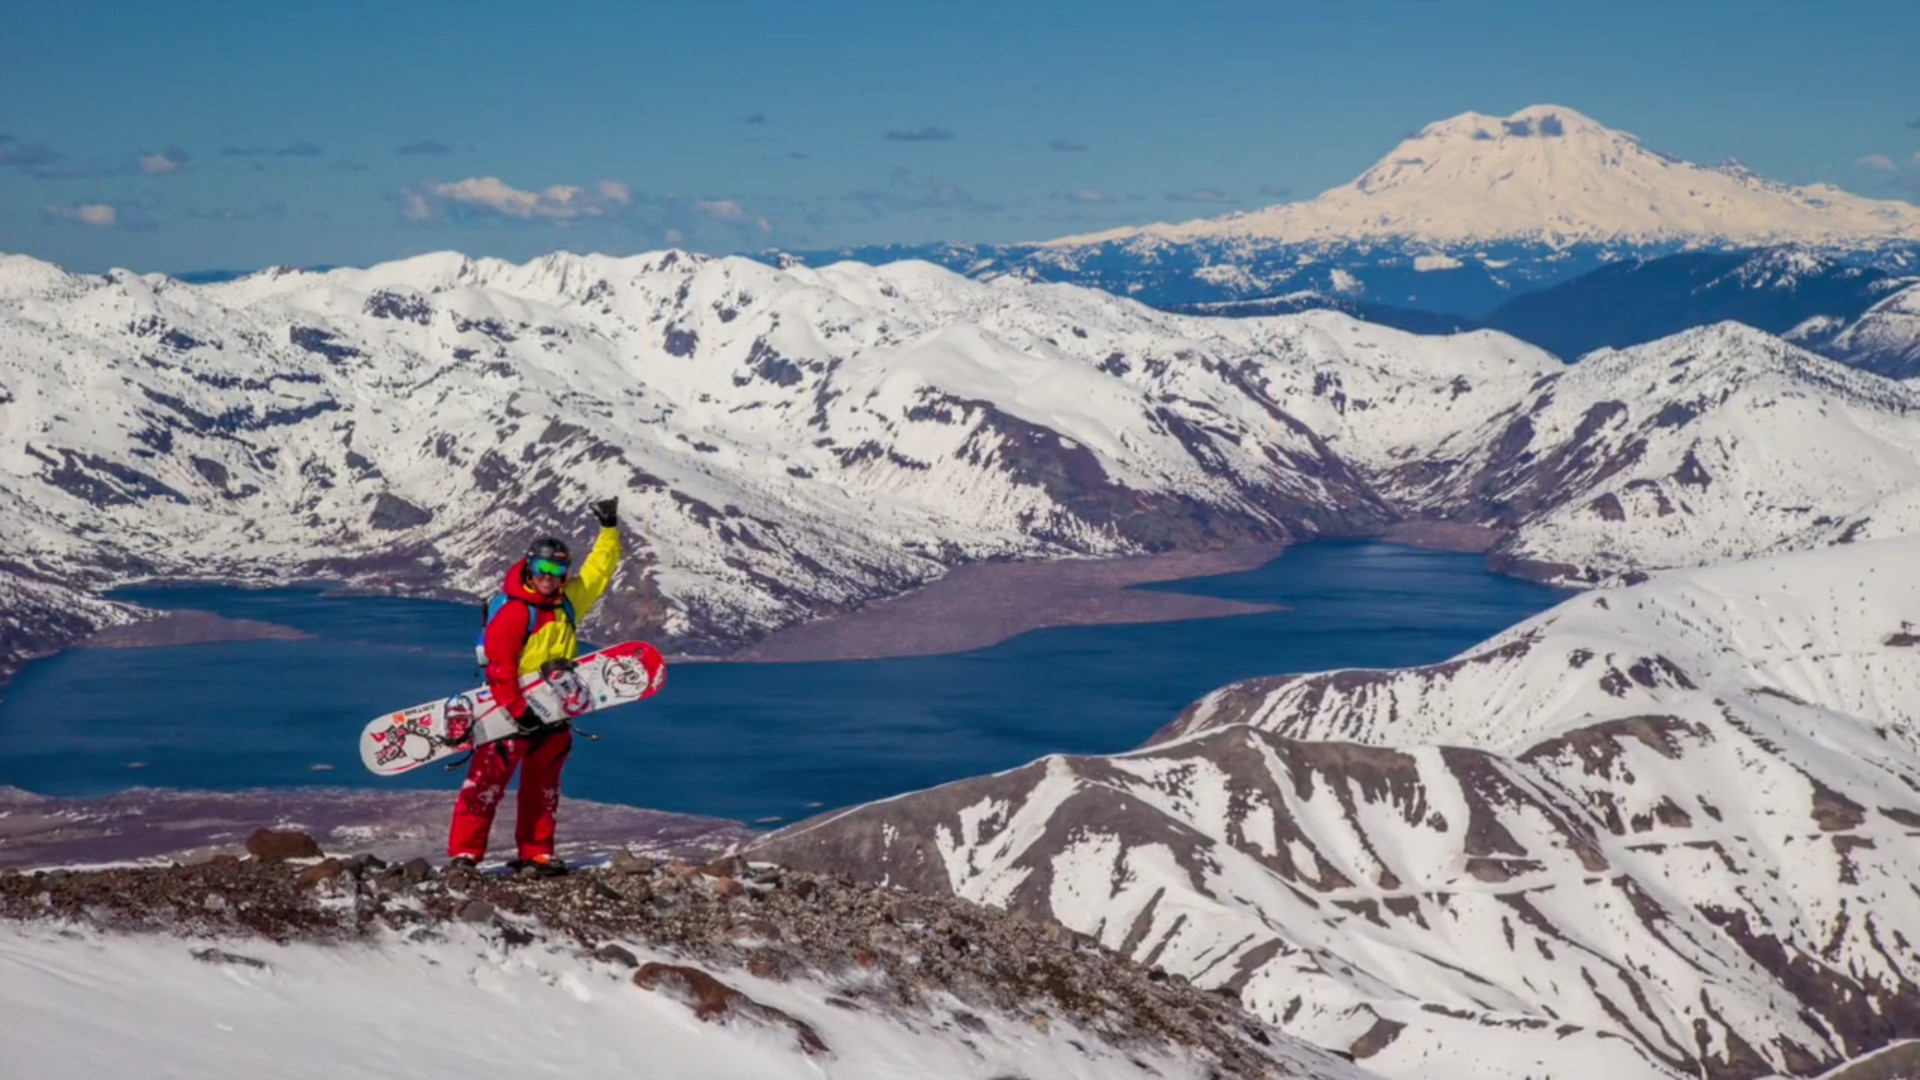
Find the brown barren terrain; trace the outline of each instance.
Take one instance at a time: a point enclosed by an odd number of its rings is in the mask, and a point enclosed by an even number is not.
[[[291,627],[254,620],[231,619],[203,611],[183,609],[161,613],[158,617],[131,624],[107,627],[81,642],[78,647],[104,649],[142,648],[256,640],[304,640],[313,636]]]
[[[1261,544],[1212,551],[1102,559],[1072,559],[1042,562],[969,564],[914,592],[876,602],[856,612],[790,627],[726,657],[729,661],[786,662],[863,659],[955,653],[989,647],[1031,630],[1047,627],[1171,621],[1250,614],[1279,610],[1273,606],[1130,588],[1135,585],[1251,570],[1279,556],[1285,545]]]

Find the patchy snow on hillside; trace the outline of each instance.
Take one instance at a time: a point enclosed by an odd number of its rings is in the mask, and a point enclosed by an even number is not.
[[[1814,1072],[1920,1030],[1920,904],[1912,890],[1920,807],[1920,539],[1907,537],[1667,574],[1635,587],[1588,591],[1445,663],[1410,670],[1329,672],[1251,680],[1210,693],[1146,748],[1114,757],[1058,758],[804,822],[763,841],[755,851],[800,866],[877,876],[1061,921],[1136,959],[1236,993],[1256,1014],[1392,1077],[1727,1077]]]
[[[21,555],[0,574],[88,589],[151,577],[258,582],[339,578],[372,589],[450,596],[480,593],[535,534],[587,537],[586,504],[616,494],[629,530],[629,570],[600,613],[601,627],[690,652],[723,653],[775,630],[917,587],[968,561],[1117,555],[1378,533],[1409,516],[1480,526],[1505,534],[1495,564],[1543,580],[1585,585],[1818,541],[1915,484],[1912,392],[1732,325],[1714,326],[1567,366],[1498,332],[1413,335],[1324,310],[1247,320],[1171,315],[1097,290],[1012,279],[976,282],[925,263],[781,268],[670,251],[626,258],[553,254],[521,265],[444,253],[327,274],[272,270],[211,287],[125,273],[79,276],[18,256],[0,263],[0,507],[0,544]],[[92,627],[36,629],[21,655],[71,644]]]

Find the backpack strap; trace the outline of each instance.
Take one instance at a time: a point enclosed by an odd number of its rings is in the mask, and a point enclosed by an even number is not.
[[[486,653],[486,636],[491,623],[513,599],[503,591],[496,591],[483,606],[483,616],[474,644],[476,665],[484,672],[489,663]]]
[[[509,604],[517,600],[528,608],[528,625],[530,629],[538,620],[538,608],[529,601],[509,596],[505,591],[496,592],[484,605],[481,626],[475,641],[475,663],[484,671],[488,664],[485,649],[485,641],[487,630],[494,618]],[[579,626],[576,609],[572,598],[562,594],[562,608],[566,618],[577,635]]]

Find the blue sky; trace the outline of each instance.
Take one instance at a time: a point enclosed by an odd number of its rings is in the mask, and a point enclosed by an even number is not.
[[[1432,2],[833,2],[658,4],[100,2],[11,4],[0,39],[0,247],[84,269],[180,270],[369,262],[443,248],[522,259],[559,248],[626,253],[676,244],[710,252],[893,242],[1036,240],[1120,224],[1187,219],[1305,197],[1352,179],[1414,129],[1465,110],[1504,115],[1535,102],[1569,106],[1666,152],[1706,164],[1733,155],[1775,180],[1832,183],[1867,195],[1920,201],[1920,4]]]

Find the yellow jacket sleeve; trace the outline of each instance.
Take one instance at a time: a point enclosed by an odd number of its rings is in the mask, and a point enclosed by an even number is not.
[[[619,566],[624,551],[618,527],[608,527],[601,530],[592,550],[582,565],[579,574],[568,582],[564,592],[573,603],[578,617],[584,618],[608,589]]]

